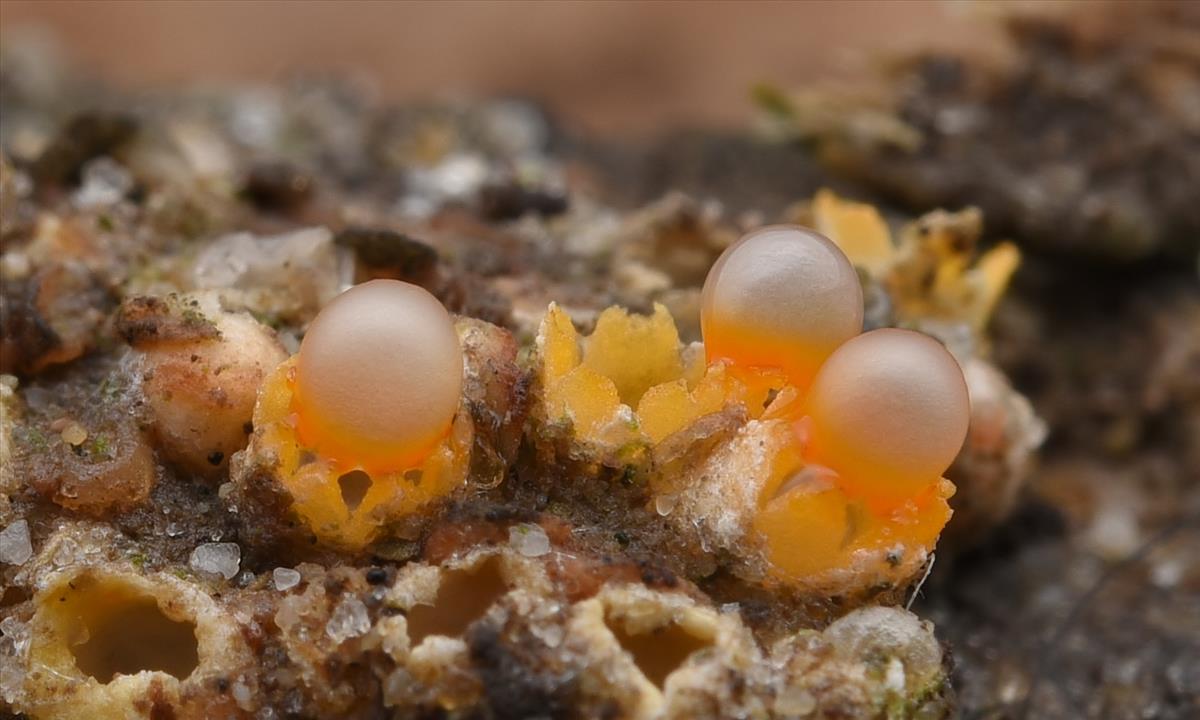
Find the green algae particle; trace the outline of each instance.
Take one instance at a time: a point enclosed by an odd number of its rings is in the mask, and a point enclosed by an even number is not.
[[[110,440],[107,435],[101,433],[94,436],[89,445],[89,453],[93,461],[111,460],[113,456],[112,448]]]

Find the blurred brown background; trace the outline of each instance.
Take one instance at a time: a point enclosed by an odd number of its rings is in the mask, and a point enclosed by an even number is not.
[[[268,81],[292,70],[333,70],[359,73],[374,79],[385,96],[394,99],[507,92],[541,99],[573,126],[592,132],[638,132],[675,125],[732,125],[744,122],[751,112],[747,89],[761,80],[787,85],[834,73],[861,73],[883,54],[913,47],[977,48],[997,41],[994,30],[981,18],[988,4],[925,0],[872,0],[836,2],[266,2],[170,2],[101,2],[5,0],[0,4],[0,31],[33,24],[51,28],[74,58],[97,74],[132,87],[184,82]]]

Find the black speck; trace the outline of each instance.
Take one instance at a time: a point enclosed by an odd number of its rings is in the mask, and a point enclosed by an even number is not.
[[[641,578],[644,584],[651,587],[668,588],[672,588],[678,586],[678,577],[670,570],[664,566],[644,561],[639,562]]]
[[[220,451],[212,451],[207,457],[208,462],[212,465],[215,466],[219,466],[224,459],[224,453]]]
[[[97,112],[88,112],[73,116],[30,166],[30,173],[38,186],[55,185],[72,185],[79,182],[81,169],[89,160],[112,152],[132,139],[138,127],[137,121],[131,116],[117,113]]]
[[[493,221],[515,220],[527,213],[533,213],[545,217],[560,215],[568,209],[569,203],[567,196],[561,193],[541,189],[525,187],[515,182],[487,185],[479,193],[479,211],[484,218]]]
[[[419,283],[432,273],[438,263],[438,255],[435,249],[419,240],[385,228],[350,227],[335,235],[335,243],[352,249],[360,261],[369,267],[387,267],[396,271],[400,279]]]
[[[387,572],[385,569],[377,567],[373,567],[368,569],[365,576],[368,583],[374,585],[378,585],[387,581]]]
[[[314,195],[315,183],[311,176],[288,163],[282,162],[261,163],[251,169],[242,191],[242,196],[260,210],[271,211],[287,214],[302,208]]]

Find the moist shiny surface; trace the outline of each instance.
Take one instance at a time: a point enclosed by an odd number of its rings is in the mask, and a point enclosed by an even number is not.
[[[823,360],[840,344],[862,331],[862,292],[856,272],[844,255],[832,242],[819,234],[801,227],[778,225],[755,230],[725,251],[711,270],[703,288],[701,320],[704,339],[709,360],[726,359],[744,367],[780,367],[797,386],[806,386]]]
[[[394,280],[375,280],[355,287],[337,297],[314,319],[301,345],[295,381],[295,402],[301,438],[346,468],[360,466],[372,470],[391,470],[418,463],[447,431],[457,407],[462,385],[462,352],[448,313],[432,295],[416,286]]]
[[[928,336],[912,331],[888,328],[868,332],[849,341],[833,353],[817,375],[805,403],[810,458],[835,469],[851,489],[856,487],[873,499],[886,503],[896,502],[933,484],[947,469],[962,445],[969,419],[969,404],[965,382],[957,362],[941,344]]]

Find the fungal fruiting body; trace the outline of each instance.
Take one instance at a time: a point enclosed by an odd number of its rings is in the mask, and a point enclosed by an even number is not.
[[[859,551],[887,552],[889,558],[910,550],[929,552],[950,515],[947,499],[954,487],[942,478],[965,438],[969,413],[965,382],[957,362],[938,342],[917,332],[881,328],[861,335],[862,293],[850,264],[833,243],[812,231],[779,226],[756,231],[729,248],[711,271],[704,288],[703,330],[708,359],[730,362],[735,370],[778,367],[795,390],[795,398],[777,413],[788,417],[794,429],[792,444],[775,454],[769,480],[762,488],[754,523],[765,544],[767,557],[775,576],[798,582],[852,566]]]
[[[814,462],[838,470],[849,493],[860,496],[882,512],[891,511],[927,489],[951,465],[965,438],[969,414],[966,385],[957,362],[940,343],[926,335],[908,330],[887,328],[871,331],[850,340],[833,353],[821,369],[803,403],[803,434],[807,436],[806,456]]]
[[[844,254],[828,239],[812,231],[792,226],[769,226],[747,234],[723,253],[708,274],[702,293],[701,326],[708,360],[728,360],[736,368],[776,368],[784,372],[793,386],[805,388],[827,356],[842,343],[861,332],[863,315],[862,292],[856,272]]]
[[[451,318],[438,300],[420,287],[399,281],[375,280],[354,287],[331,301],[310,324],[297,356],[294,398],[300,440],[345,468],[379,472],[403,470],[420,463],[447,433],[459,404],[462,385],[462,352]]]
[[[454,323],[440,303],[422,288],[395,280],[375,280],[351,288],[330,302],[313,320],[297,354],[285,362],[264,382],[255,411],[256,450],[271,449],[278,458],[278,475],[293,498],[297,512],[320,538],[338,546],[360,547],[371,540],[382,525],[449,493],[465,479],[472,436],[471,421],[459,411],[464,359]]]
[[[768,404],[779,404],[809,384],[824,358],[843,342],[862,331],[862,294],[855,270],[834,244],[811,231],[785,226],[772,226],[756,231],[729,248],[712,271],[702,293],[704,346],[684,347],[669,312],[659,304],[648,318],[612,306],[598,315],[592,335],[580,338],[568,314],[552,303],[537,335],[544,418],[551,427],[569,422],[574,438],[601,452],[604,464],[624,465],[701,418],[738,404],[751,419],[760,416]],[[762,256],[769,257],[768,267],[762,267]]]

